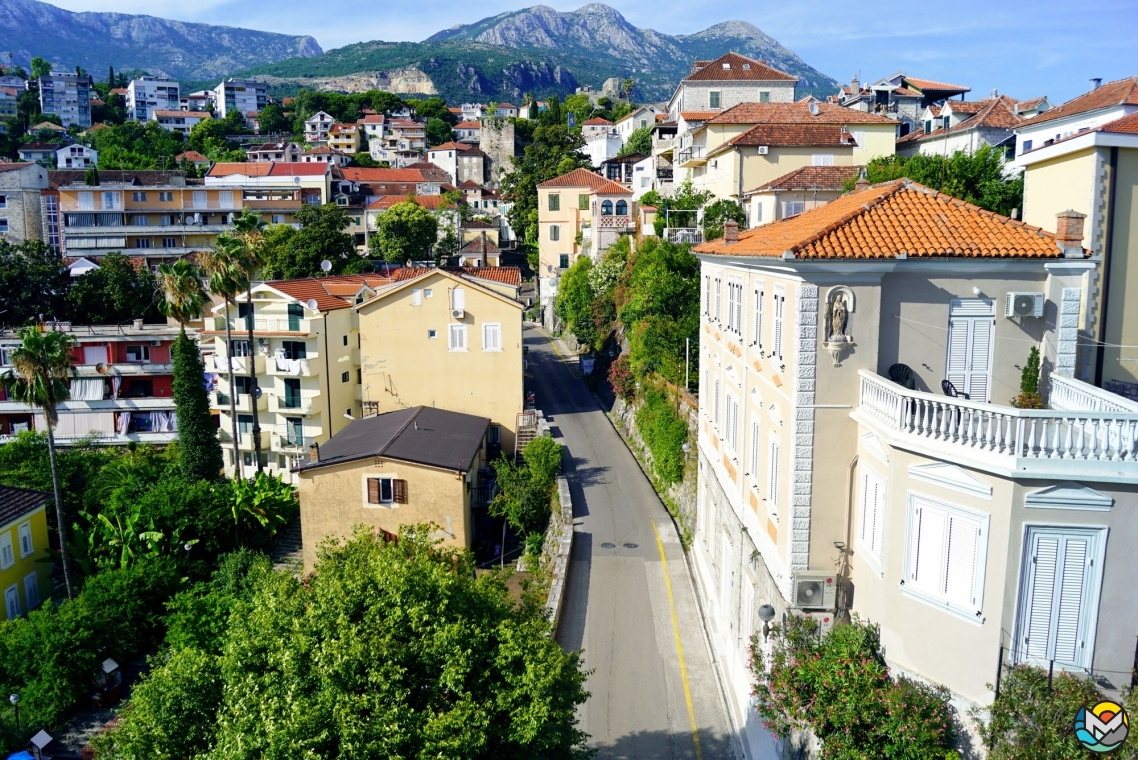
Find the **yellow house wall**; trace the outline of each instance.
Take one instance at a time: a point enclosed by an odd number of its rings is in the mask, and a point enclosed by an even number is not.
[[[591,217],[591,210],[578,210],[579,195],[591,193],[586,187],[576,188],[560,187],[547,189],[538,188],[539,248],[540,267],[539,276],[554,276],[559,267],[559,255],[569,253],[569,263],[571,267],[581,249],[575,243],[575,238],[580,229],[581,222]],[[554,194],[560,195],[559,211],[549,211],[549,196]],[[554,224],[560,225],[560,240],[551,242],[549,227]]]
[[[1024,203],[1023,218],[1026,223],[1051,231],[1055,230],[1057,213],[1070,209],[1089,215],[1084,228],[1083,247],[1090,247],[1092,229],[1090,223],[1094,193],[1094,182],[1095,148],[1089,148],[1084,151],[1029,165],[1024,172]]]
[[[310,570],[315,566],[318,545],[328,537],[341,538],[349,537],[357,524],[397,533],[401,525],[427,523],[439,526],[435,531],[445,544],[470,548],[474,539],[466,474],[390,459],[377,460],[368,459],[301,472],[298,485],[305,569]],[[384,475],[407,481],[407,504],[375,505],[367,503],[366,479]],[[482,460],[480,453],[471,469],[475,473]],[[445,535],[449,518],[452,535]]]
[[[44,561],[48,558],[48,535],[45,506],[23,516],[0,528],[0,532],[6,532],[10,534],[15,562],[10,568],[0,571],[0,595],[5,593],[10,586],[16,585],[19,593],[21,613],[26,614],[28,610],[28,603],[25,592],[24,578],[33,572],[37,574],[40,602],[51,599],[52,589],[48,564]],[[21,557],[18,530],[19,526],[25,523],[30,523],[32,532],[33,552],[27,557]],[[0,596],[1,606],[4,598]]]
[[[868,164],[870,160],[877,157],[894,155],[896,143],[896,126],[892,124],[883,125],[853,124],[848,127],[851,132],[858,131],[864,132],[865,144],[853,149],[853,164],[859,166]]]
[[[1117,170],[1118,174],[1114,183],[1113,214],[1113,227],[1108,309],[1105,340],[1107,344],[1126,346],[1138,346],[1138,150],[1119,148]],[[1128,382],[1138,382],[1138,348],[1108,348],[1104,350],[1103,382],[1114,379]]]
[[[422,405],[482,416],[501,426],[503,451],[513,450],[517,415],[523,409],[523,384],[521,304],[483,292],[476,286],[437,272],[358,308],[362,340],[364,400],[377,402],[380,413]],[[501,323],[502,351],[484,351],[482,347],[482,324]],[[448,350],[449,324],[457,322],[467,325],[468,350],[460,352]],[[465,316],[460,321],[451,317],[450,290],[457,286],[465,289]],[[422,306],[412,306],[413,289],[432,289],[432,296],[422,298]],[[434,338],[427,337],[429,329],[437,331]]]

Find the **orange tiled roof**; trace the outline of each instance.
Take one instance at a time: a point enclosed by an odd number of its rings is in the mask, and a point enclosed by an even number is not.
[[[1006,101],[1000,97],[977,102],[984,104],[982,108],[966,119],[946,130],[942,128],[926,134],[921,129],[919,136],[912,133],[898,140],[897,143],[908,142],[929,138],[936,138],[949,134],[953,134],[979,127],[1013,129],[1023,123],[1023,118],[1015,114],[1007,102],[1015,103],[1011,100]]]
[[[453,141],[449,141],[435,146],[428,149],[429,151],[446,150],[452,150],[467,151],[473,149],[469,144],[461,143]]]
[[[351,307],[354,303],[348,298],[354,295],[364,284],[374,289],[394,282],[396,278],[372,274],[346,275],[329,277],[271,281],[265,284],[302,302],[306,302],[310,299],[315,299],[319,309],[325,311]]]
[[[213,165],[208,173],[209,177],[220,177],[238,175],[250,177],[269,176],[318,176],[326,174],[329,170],[329,165],[323,162],[313,163],[246,162],[221,162]]]
[[[897,145],[906,144],[913,141],[918,140],[926,135],[923,128],[917,128],[906,135],[897,139],[896,142]],[[936,134],[936,132],[932,132],[931,134]]]
[[[912,258],[1058,258],[1062,255],[1053,234],[977,207],[902,178],[848,194],[836,200],[789,219],[774,222],[740,234],[738,242],[727,244],[721,239],[696,246],[697,253],[781,258],[788,253],[799,259],[895,259],[902,255]]]
[[[856,176],[857,167],[851,166],[806,166],[793,171],[778,178],[750,192],[757,192],[777,190],[840,190],[848,180]]]
[[[1037,107],[1047,100],[1046,96],[1040,97],[1018,102],[1018,107],[1020,111],[1031,110]]]
[[[923,91],[944,91],[967,92],[971,91],[970,87],[924,79],[920,79],[911,77],[904,77],[904,81]]]
[[[182,160],[186,160],[192,162],[205,162],[209,160],[208,158],[199,152],[191,150],[189,150],[175,156],[175,160],[179,161]]]
[[[706,121],[710,124],[885,124],[895,125],[896,121],[885,117],[848,108],[836,104],[822,103],[814,104],[818,111],[817,115],[811,114],[810,103],[742,103],[723,111]]]
[[[858,147],[852,135],[839,124],[759,124],[729,141],[728,145],[745,146],[771,145],[778,146],[811,146]]]
[[[422,172],[412,169],[372,168],[353,167],[342,167],[340,171],[343,179],[355,182],[393,182],[418,183],[424,180]]]
[[[522,283],[520,268],[508,266],[506,267],[481,267],[477,268],[463,267],[449,267],[441,268],[448,272],[473,279],[481,279],[519,287]],[[395,281],[403,281],[412,279],[435,270],[428,268],[403,268],[396,272]]]
[[[1138,111],[1127,116],[1109,123],[1099,128],[1099,131],[1115,133],[1138,134]]]
[[[1043,112],[1024,122],[1024,127],[1063,117],[1084,113],[1102,108],[1119,105],[1138,105],[1138,77],[1130,77],[1104,84],[1067,102]]]
[[[457,129],[476,129],[480,128],[480,122],[476,121],[461,121],[456,124],[454,128]]]
[[[797,82],[798,77],[778,70],[760,61],[743,56],[733,52],[730,52],[701,67],[686,77],[682,81],[782,81]]]
[[[613,123],[608,120],[600,117],[596,117],[586,121],[582,123],[582,126],[588,125],[605,126],[611,126]]]
[[[490,240],[483,233],[479,237],[467,243],[460,249],[460,253],[482,253],[493,254],[500,253],[500,249]]]
[[[586,187],[597,193],[617,195],[632,195],[632,192],[621,185],[605,178],[587,169],[579,168],[555,178],[539,184],[538,188],[567,187]]]
[[[705,121],[721,113],[721,111],[688,111],[686,112],[680,112],[680,116],[686,121]]]

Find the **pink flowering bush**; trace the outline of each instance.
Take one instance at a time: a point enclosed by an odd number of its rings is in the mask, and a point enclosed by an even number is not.
[[[823,742],[822,757],[828,760],[875,760],[882,758],[917,760],[953,758],[953,714],[947,689],[903,678],[892,679],[881,651],[878,626],[855,619],[849,624],[839,626],[821,637],[816,620],[792,615],[784,624],[773,626],[770,659],[764,663],[762,640],[758,635],[752,642],[751,655],[759,711],[768,729],[781,739],[796,731],[810,730]]]

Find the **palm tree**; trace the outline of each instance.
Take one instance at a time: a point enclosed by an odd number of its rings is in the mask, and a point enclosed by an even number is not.
[[[207,298],[201,282],[199,271],[195,265],[185,259],[179,259],[173,265],[166,263],[160,265],[158,275],[159,285],[165,297],[158,306],[159,311],[165,316],[174,318],[181,325],[181,332],[185,333],[185,325],[202,314]]]
[[[235,259],[239,256],[240,240],[222,232],[217,238],[214,250],[203,257],[202,267],[209,278],[209,287],[210,291],[223,297],[227,306],[225,315],[227,366],[230,383],[229,403],[232,428],[233,452],[236,476],[240,479],[242,475],[242,465],[238,447],[239,443],[238,426],[236,411],[236,397],[232,358],[233,353],[230,311],[236,296],[242,290],[239,272],[234,265]]]
[[[68,598],[72,598],[73,590],[69,560],[67,535],[54,437],[54,428],[58,421],[57,405],[69,398],[69,380],[75,373],[70,350],[74,343],[68,334],[54,331],[43,331],[38,327],[29,327],[19,332],[22,345],[11,353],[10,359],[13,368],[4,374],[3,382],[12,400],[37,406],[43,410],[46,423],[50,465],[53,483],[61,555],[66,589]]]
[[[247,207],[234,218],[234,236],[242,242],[238,255],[233,264],[240,272],[246,294],[248,339],[251,353],[254,345],[254,309],[251,291],[253,280],[266,263],[265,241],[264,232],[266,226],[259,214]],[[258,473],[263,471],[263,465],[261,447],[261,432],[257,406],[255,402],[251,405],[253,421],[252,429]],[[251,356],[248,369],[251,387],[255,389],[258,385],[255,369],[255,362]]]

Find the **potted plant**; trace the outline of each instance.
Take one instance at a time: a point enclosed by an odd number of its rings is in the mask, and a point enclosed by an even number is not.
[[[1010,403],[1015,407],[1025,409],[1043,409],[1043,401],[1038,392],[1040,372],[1040,353],[1037,347],[1032,347],[1021,374],[1020,393]]]

